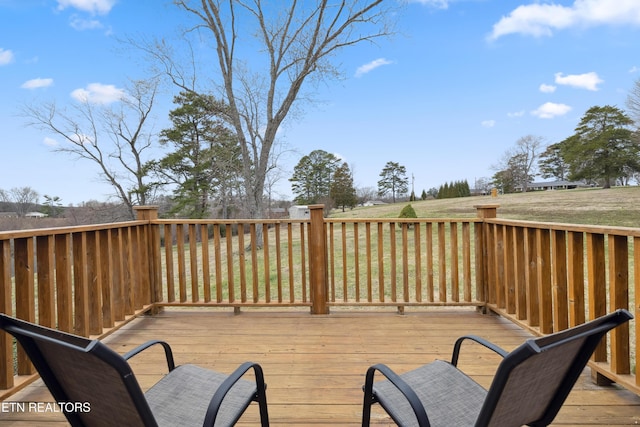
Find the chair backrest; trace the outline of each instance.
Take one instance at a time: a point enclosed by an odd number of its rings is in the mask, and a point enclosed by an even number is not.
[[[603,336],[610,330],[634,317],[627,310],[618,310],[610,314],[570,329],[536,339],[530,339],[506,356],[498,368],[475,426],[498,426],[545,425],[551,424]]]
[[[127,361],[121,356],[97,340],[92,340],[32,324],[0,313],[0,328],[14,336],[23,348],[57,402],[64,402],[64,414],[72,426],[96,426],[107,425],[152,426],[157,425],[140,387]]]

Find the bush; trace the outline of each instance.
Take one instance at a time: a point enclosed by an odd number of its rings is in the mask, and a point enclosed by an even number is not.
[[[399,218],[417,218],[417,215],[414,209],[411,205],[412,204],[407,204],[401,211]]]

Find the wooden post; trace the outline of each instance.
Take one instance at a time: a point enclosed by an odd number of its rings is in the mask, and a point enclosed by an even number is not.
[[[329,314],[329,308],[327,304],[328,290],[328,277],[327,252],[326,237],[324,219],[324,204],[309,205],[310,217],[309,244],[310,261],[309,265],[310,273],[310,288],[312,306],[311,307],[311,314]]]
[[[161,247],[159,226],[154,226],[151,222],[158,219],[158,206],[135,206],[134,209],[136,211],[138,220],[147,221],[149,223],[147,227],[148,232],[143,234],[147,237],[147,242],[142,243],[147,245],[147,249],[149,257],[148,262],[148,279],[150,295],[152,304],[163,300],[161,270],[160,247]],[[154,309],[153,313],[159,312]]]
[[[485,304],[489,302],[489,294],[490,278],[495,277],[494,270],[489,270],[494,267],[495,253],[495,248],[489,246],[495,244],[491,225],[483,222],[480,228],[481,233],[476,233],[475,239],[481,239],[481,243],[475,247],[482,250],[476,253],[476,276],[482,279],[476,281],[478,287],[476,291],[478,299],[483,301]],[[477,218],[483,219],[497,218],[497,208],[501,205],[497,204],[485,204],[483,205],[475,205],[477,212]],[[495,282],[490,285],[495,287]],[[486,306],[484,310],[486,313]]]

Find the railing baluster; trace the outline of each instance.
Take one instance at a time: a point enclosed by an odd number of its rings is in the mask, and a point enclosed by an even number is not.
[[[409,277],[408,254],[408,223],[401,223],[402,237],[402,274],[403,296],[403,302],[409,302]]]
[[[525,230],[521,227],[514,227],[514,238],[515,264],[515,278],[516,282],[515,286],[516,310],[516,317],[520,320],[527,319],[527,286],[526,282],[527,274],[526,272],[527,266],[525,255]]]
[[[525,257],[528,267],[526,270],[526,284],[527,306],[527,317],[529,320],[529,325],[533,327],[539,326],[540,322],[540,312],[539,308],[540,304],[538,263],[539,263],[538,255],[537,234],[535,228],[527,228],[525,234]]]
[[[559,331],[569,328],[568,317],[568,297],[567,274],[567,239],[565,230],[554,230],[553,235],[553,246],[552,250],[553,256],[553,315],[554,330]]]
[[[393,302],[397,301],[397,271],[396,248],[396,232],[395,230],[396,224],[392,222],[389,225],[390,237],[389,235],[390,247],[390,271],[391,299]]]
[[[240,283],[240,298],[241,302],[246,303],[247,301],[247,290],[246,267],[246,256],[245,258],[246,250],[244,238],[245,236],[245,228],[244,224],[239,224],[238,233],[238,252]]]
[[[234,302],[236,298],[235,293],[235,279],[234,281],[235,272],[233,266],[233,233],[232,229],[231,224],[225,224],[225,229],[226,249],[227,255],[226,257],[227,261],[228,295],[228,302]],[[240,247],[238,249],[241,253],[244,249]]]
[[[515,270],[516,266],[515,257],[514,227],[506,225],[504,235],[504,260],[505,264],[504,269],[504,274],[505,284],[504,288],[505,308],[508,313],[513,314],[516,312],[516,274]]]
[[[0,242],[0,312],[12,315],[13,313],[11,266],[11,241],[2,239]],[[13,339],[9,334],[1,333],[0,336],[0,389],[8,389],[14,386]]]
[[[587,233],[587,254],[589,299],[588,303],[589,311],[589,318],[594,319],[606,314],[606,281],[605,258],[605,242],[604,235],[599,233]],[[597,362],[607,362],[607,339],[603,339],[594,353],[593,360]]]
[[[175,273],[173,256],[174,250],[174,244],[173,246],[174,237],[172,230],[172,225],[166,224],[164,228],[165,263],[166,275],[166,282],[167,298],[168,302],[174,302],[176,297],[175,292],[175,282],[174,277]]]
[[[418,223],[413,224],[414,230],[414,256],[415,270],[414,274],[415,278],[415,298],[417,302],[422,302],[422,264],[421,241],[421,223],[417,222]]]
[[[571,231],[568,234],[568,274],[569,300],[569,326],[574,326],[585,323],[585,312],[584,281],[585,277],[584,270],[584,237],[582,232],[575,232]]]
[[[204,302],[211,302],[211,283],[210,270],[209,247],[209,239],[208,226],[205,224],[201,224],[200,228],[201,244],[202,269],[203,291]]]
[[[215,265],[216,301],[219,303],[223,301],[222,277],[221,258],[221,237],[220,224],[214,224],[214,261]]]
[[[278,303],[282,303],[284,299],[283,297],[282,276],[282,257],[281,234],[281,224],[276,222],[274,231],[275,235],[276,264],[277,284],[277,299]]]
[[[56,298],[57,304],[57,328],[68,333],[73,331],[73,312],[72,271],[71,242],[71,235],[67,233],[55,235],[55,255],[56,259],[55,264]]]
[[[445,222],[438,222],[438,241],[439,263],[439,302],[447,302],[447,268],[445,232]]]
[[[262,252],[263,256],[264,275],[264,299],[266,303],[271,302],[271,294],[270,290],[271,286],[270,269],[270,260],[268,223],[267,225],[266,223],[262,225],[263,230],[262,234],[263,238],[263,248]]]
[[[620,308],[629,309],[629,297],[628,293],[629,287],[629,265],[628,240],[627,236],[614,235],[608,234],[609,282],[609,291],[610,311],[612,312]],[[629,324],[626,323],[614,329],[610,334],[611,362],[611,370],[617,374],[630,374],[629,341]]]
[[[86,336],[90,334],[88,319],[90,315],[89,309],[87,275],[86,240],[85,232],[73,233],[73,266],[74,288],[73,292],[74,296],[74,332],[79,335]]]
[[[469,222],[463,222],[462,227],[463,261],[463,297],[465,302],[473,302],[472,293],[472,282],[471,259],[471,228]]]
[[[371,241],[372,243],[371,234],[371,222],[367,221],[365,224],[365,236],[366,258],[367,297],[367,301],[373,301],[372,276],[372,248]]]
[[[186,266],[184,234],[184,227],[181,223],[176,226],[176,237],[177,253],[178,257],[177,261],[179,294],[180,302],[187,302],[186,274]]]
[[[551,248],[550,239],[550,231],[547,229],[537,229],[538,237],[537,241],[538,245],[538,273],[540,301],[540,331],[543,333],[552,333],[554,329],[553,326],[553,305],[552,294],[551,271],[551,259],[550,252]]]
[[[497,307],[505,309],[506,305],[506,288],[505,265],[505,226],[496,223],[495,228],[495,247],[496,253],[494,261],[495,278],[494,295]]]
[[[189,258],[191,290],[191,302],[198,302],[200,299],[199,290],[198,271],[197,230],[195,224],[190,224],[188,227],[189,251]]]
[[[41,325],[49,327],[55,327],[55,292],[54,279],[55,275],[54,250],[54,235],[47,235],[36,237],[37,267],[38,305],[38,320]]]
[[[434,291],[434,263],[433,240],[433,224],[430,222],[426,224],[425,237],[425,250],[426,262],[427,276],[426,274],[427,282],[427,302],[434,302],[435,298]]]
[[[102,304],[102,277],[98,260],[100,256],[98,240],[96,232],[91,231],[86,233],[86,262],[88,309],[88,314],[89,334],[101,334],[103,327]]]

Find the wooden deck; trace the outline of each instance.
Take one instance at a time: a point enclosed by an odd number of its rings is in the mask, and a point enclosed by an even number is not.
[[[308,310],[281,312],[245,309],[238,316],[229,311],[179,310],[166,309],[161,315],[136,319],[104,341],[121,354],[150,339],[163,339],[172,344],[177,364],[193,363],[228,373],[242,361],[251,360],[263,366],[268,387],[268,400],[271,426],[355,426],[360,424],[362,393],[361,388],[367,367],[375,363],[382,362],[401,372],[439,358],[448,360],[455,337],[468,333],[480,335],[507,349],[512,349],[530,335],[498,316],[477,314],[473,309],[423,309],[419,312],[409,310],[403,315],[387,312],[333,310],[331,315],[309,315]],[[557,418],[554,425],[573,426],[596,425],[640,425],[640,396],[616,387],[598,387],[592,384],[586,371]],[[459,366],[484,386],[488,386],[499,357],[474,345],[464,348]],[[166,369],[159,350],[133,358],[132,366],[144,390],[153,384]],[[61,414],[4,411],[0,413],[0,426],[66,425]],[[23,402],[38,402],[53,400],[39,380],[8,400]],[[258,416],[257,406],[252,405],[241,419],[241,425],[257,425]],[[374,408],[373,423],[377,425],[394,425],[378,408]]]

